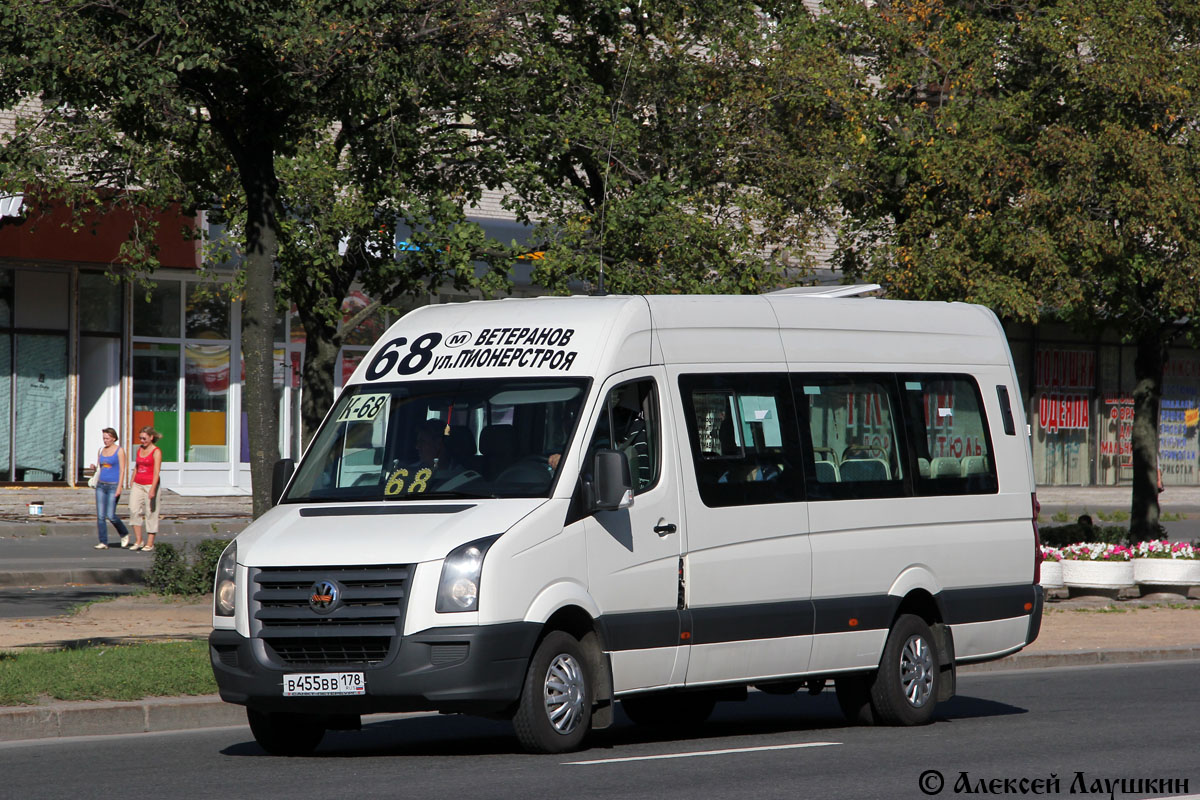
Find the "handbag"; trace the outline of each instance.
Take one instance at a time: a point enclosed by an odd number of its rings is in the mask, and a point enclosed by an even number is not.
[[[101,467],[99,463],[100,459],[100,455],[102,451],[97,451],[97,465],[89,478],[87,483],[88,487],[94,489],[98,487],[100,480]]]

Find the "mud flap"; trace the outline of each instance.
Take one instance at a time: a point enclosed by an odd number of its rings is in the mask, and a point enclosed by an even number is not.
[[[939,668],[937,702],[942,702],[951,699],[956,692],[956,673],[953,637],[952,632],[948,626],[943,623],[937,623],[931,626],[931,632],[938,650],[939,658]]]
[[[614,708],[611,664],[608,654],[603,651],[599,638],[595,632],[589,632],[582,638],[581,643],[588,658],[591,674],[596,677],[591,719],[591,726],[593,730],[605,729],[613,724],[615,715]]]

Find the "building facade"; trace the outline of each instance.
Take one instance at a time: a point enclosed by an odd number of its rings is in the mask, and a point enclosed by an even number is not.
[[[1132,445],[1134,366],[1135,349],[1110,333],[1096,337],[1080,336],[1061,324],[1007,325],[1008,337],[1022,385],[1031,431],[1035,478],[1039,485],[1121,485],[1132,480]],[[1200,485],[1200,351],[1186,346],[1168,350],[1159,418],[1158,460],[1165,485]]]

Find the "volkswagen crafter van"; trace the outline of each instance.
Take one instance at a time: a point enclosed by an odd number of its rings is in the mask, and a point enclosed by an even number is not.
[[[510,718],[521,744],[532,752],[578,749],[591,729],[611,725],[617,702],[636,724],[675,725],[703,722],[717,701],[744,698],[750,687],[773,695],[832,687],[847,718],[864,723],[917,725],[955,691],[955,665],[1004,657],[1035,640],[1041,620],[1035,490],[1021,394],[1004,334],[992,312],[973,305],[824,297],[787,292],[761,296],[646,296],[515,299],[424,307],[395,323],[359,364],[295,471],[287,461],[276,468],[276,505],[239,535],[219,560],[210,657],[223,699],[246,706],[254,738],[271,753],[312,751],[327,730],[356,728],[363,714],[420,710]]]

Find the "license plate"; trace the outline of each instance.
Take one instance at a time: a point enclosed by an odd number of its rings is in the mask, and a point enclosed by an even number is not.
[[[365,683],[364,674],[360,672],[345,672],[341,673],[286,674],[283,679],[283,697],[308,696],[365,695]]]

